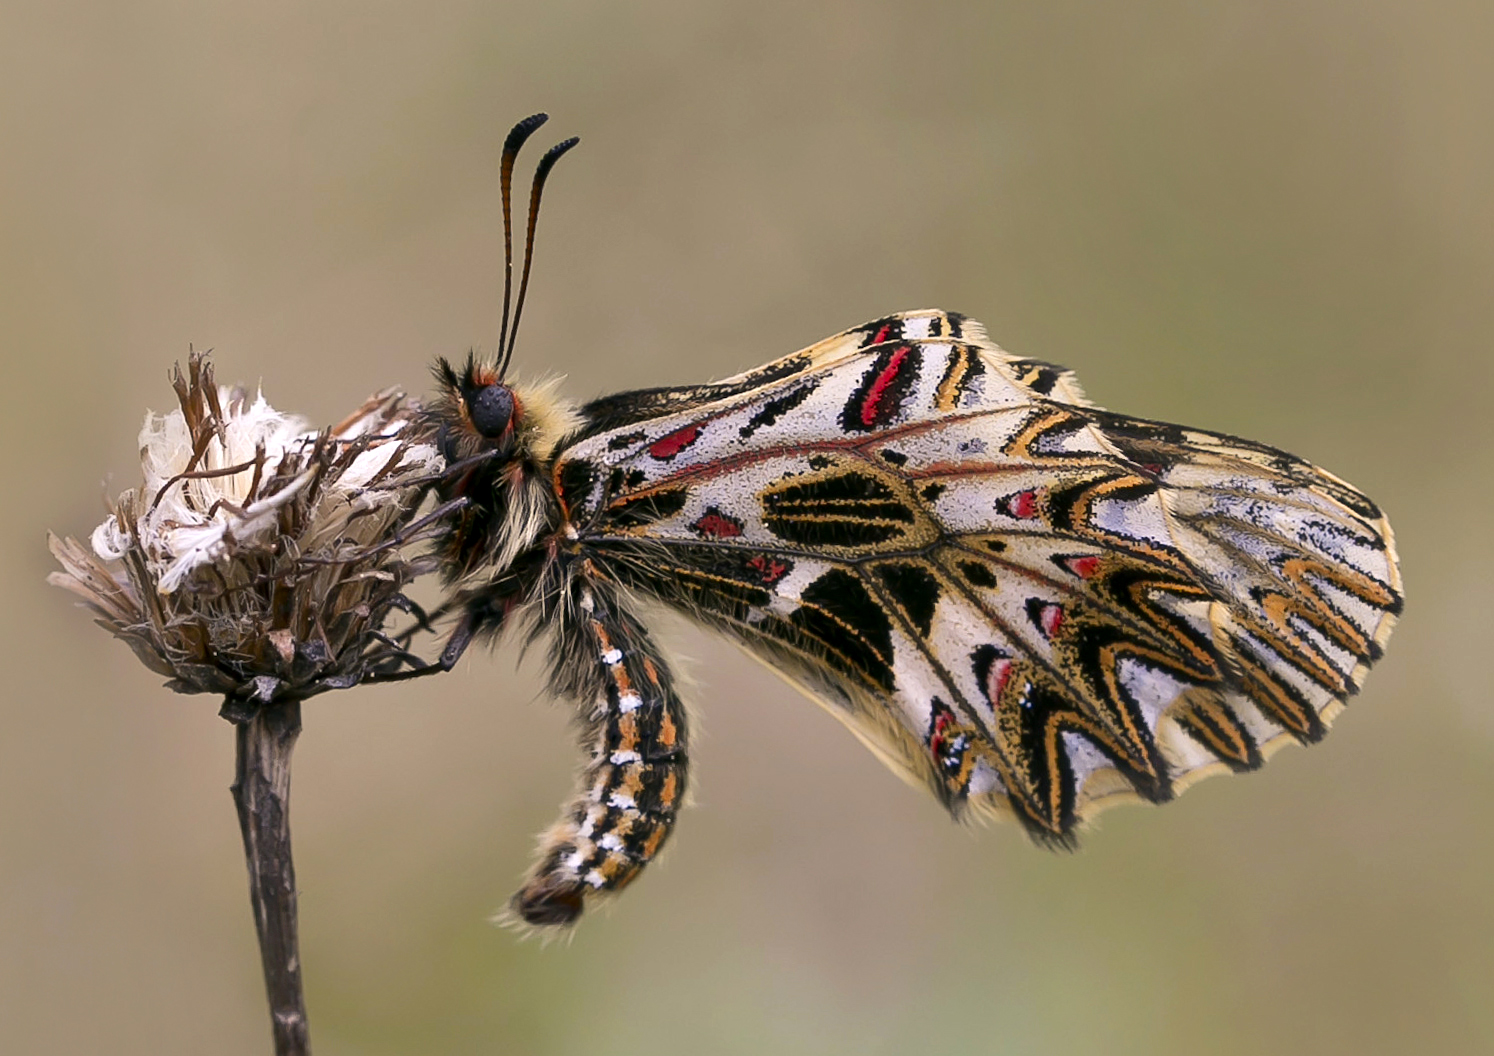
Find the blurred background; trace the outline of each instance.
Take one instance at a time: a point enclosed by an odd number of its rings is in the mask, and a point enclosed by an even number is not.
[[[330,695],[307,706],[293,795],[310,1023],[321,1056],[427,1053],[1481,1053],[1494,1051],[1494,702],[1490,689],[1494,335],[1494,8],[1480,0],[1070,3],[283,2],[8,0],[0,17],[0,331],[5,395],[0,734],[0,1031],[12,1053],[254,1054],[270,1051],[260,972],[231,797],[232,733],[212,699],[174,696],[45,578],[45,528],[85,536],[102,516],[101,494],[136,484],[135,438],[144,408],[169,409],[168,368],[193,346],[214,348],[220,378],[262,383],[274,404],[331,422],[383,385],[425,388],[430,358],[494,344],[503,249],[496,164],[508,125],[539,108],[554,116],[538,139],[584,138],[552,178],[518,359],[524,373],[565,372],[573,396],[723,377],[892,310],[940,306],[974,315],[1008,349],[1070,365],[1103,406],[1262,439],[1328,466],[1385,505],[1400,537],[1409,607],[1385,659],[1324,745],[1285,752],[1258,775],[1206,782],[1170,807],[1111,812],[1074,856],[1035,850],[1014,827],[967,831],[889,774],[832,720],[731,647],[676,622],[664,632],[695,671],[697,796],[664,860],[612,907],[549,947],[491,927],[579,763],[566,708],[543,699],[536,665],[507,646],[425,684]]]

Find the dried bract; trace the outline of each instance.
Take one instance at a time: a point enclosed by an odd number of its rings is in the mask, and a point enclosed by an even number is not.
[[[130,644],[140,659],[179,692],[215,692],[248,709],[277,699],[302,699],[399,666],[406,654],[381,631],[392,609],[407,607],[401,590],[427,567],[404,553],[427,482],[444,467],[439,453],[420,436],[418,408],[392,390],[375,396],[342,422],[321,432],[240,389],[218,386],[204,354],[192,354],[185,377],[178,366],[172,379],[180,407],[165,415],[147,414],[139,439],[144,485],[121,494],[88,545],[49,535],[51,551],[64,568],[48,580],[79,595],[99,616],[99,623]]]

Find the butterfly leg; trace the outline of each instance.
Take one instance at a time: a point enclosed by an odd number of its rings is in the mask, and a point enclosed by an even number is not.
[[[686,718],[669,671],[644,627],[622,607],[620,598],[604,582],[579,576],[569,594],[569,610],[556,637],[550,688],[583,704],[585,746],[591,752],[578,792],[559,823],[543,839],[539,863],[511,903],[515,912],[531,925],[566,925],[578,919],[587,896],[617,890],[634,879],[667,839],[684,795],[687,769]]]
[[[395,657],[411,664],[407,669],[379,672],[365,676],[360,683],[365,685],[407,681],[449,671],[453,669],[475,637],[487,624],[501,627],[501,622],[485,618],[482,609],[469,607],[449,637],[438,660],[429,663],[421,662],[405,651],[405,643],[397,639],[385,639]]]

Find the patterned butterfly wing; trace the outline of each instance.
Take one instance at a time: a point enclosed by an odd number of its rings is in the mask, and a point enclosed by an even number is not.
[[[556,484],[579,545],[625,585],[722,629],[817,697],[896,770],[931,787],[947,805],[1011,811],[1038,837],[1062,841],[1095,809],[1131,797],[1161,802],[1208,773],[1254,769],[1279,744],[1317,740],[1380,653],[1400,606],[1400,583],[1389,525],[1372,502],[1332,475],[1277,450],[1226,436],[1115,415],[1089,405],[1067,370],[1003,353],[971,320],[929,310],[879,320],[717,385],[622,394],[582,409],[589,425],[556,460]]]

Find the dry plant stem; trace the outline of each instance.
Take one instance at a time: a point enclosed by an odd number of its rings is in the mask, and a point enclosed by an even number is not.
[[[289,797],[291,753],[301,729],[299,700],[263,705],[248,720],[237,723],[236,775],[232,790],[239,818],[250,882],[250,892],[259,940],[277,1056],[305,1056],[310,1050],[298,947],[296,888],[289,827]]]

